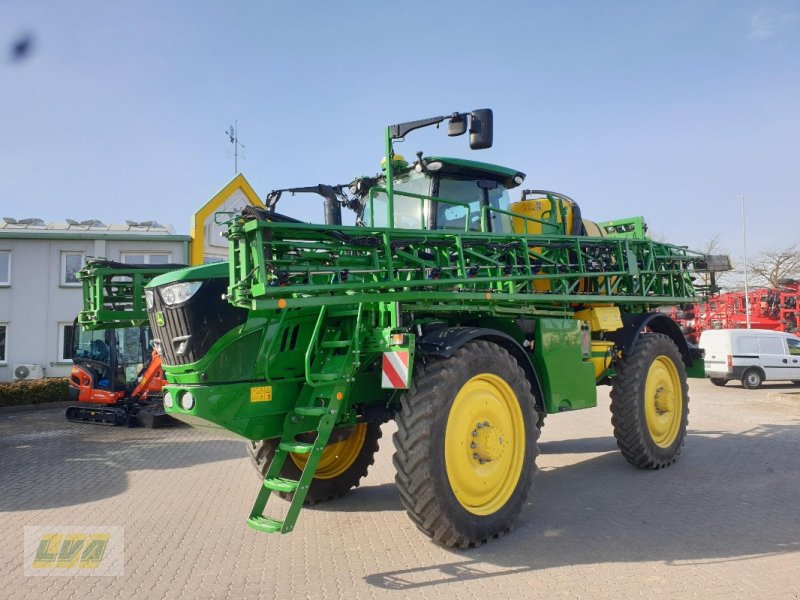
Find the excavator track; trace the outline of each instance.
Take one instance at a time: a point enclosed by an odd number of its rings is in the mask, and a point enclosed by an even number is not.
[[[126,424],[129,418],[128,412],[122,408],[112,407],[99,407],[71,406],[66,409],[66,417],[68,421],[79,423],[94,423],[114,426]]]
[[[165,413],[161,404],[153,402],[142,406],[138,405],[106,406],[93,407],[76,405],[68,407],[66,411],[67,421],[79,423],[91,423],[114,426],[124,425],[130,427],[158,428],[174,424],[175,420]]]

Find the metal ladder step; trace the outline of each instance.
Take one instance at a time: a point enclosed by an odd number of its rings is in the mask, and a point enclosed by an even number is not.
[[[320,342],[320,348],[344,348],[348,347],[352,344],[352,340],[341,340],[337,341],[324,341]]]
[[[337,381],[343,379],[342,375],[338,373],[314,373],[313,376],[313,380],[319,382],[330,382]]]
[[[279,477],[275,478],[266,478],[263,482],[264,487],[271,490],[281,492],[291,492],[297,489],[300,481]]]
[[[296,406],[293,410],[297,415],[309,417],[318,417],[327,414],[329,408],[322,406]]]
[[[252,528],[262,532],[273,533],[281,531],[283,525],[283,521],[264,516],[255,516],[247,519],[247,525]]]
[[[294,441],[295,442],[288,442],[280,441],[279,448],[284,451],[292,453],[307,454],[311,452],[314,445],[312,444]]]

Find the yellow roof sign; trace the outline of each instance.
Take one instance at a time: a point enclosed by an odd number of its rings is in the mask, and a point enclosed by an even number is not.
[[[190,265],[196,265],[227,260],[228,256],[228,247],[227,240],[221,237],[224,228],[216,224],[214,220],[214,214],[221,212],[237,212],[248,205],[264,207],[263,203],[242,174],[238,174],[235,178],[194,214],[190,233],[192,238],[190,254]]]

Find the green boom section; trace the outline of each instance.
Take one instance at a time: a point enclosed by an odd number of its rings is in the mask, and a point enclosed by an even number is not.
[[[85,329],[105,329],[138,326],[148,322],[144,289],[155,277],[174,270],[182,265],[129,265],[101,259],[88,260],[76,276],[82,285],[83,297],[83,308],[78,315],[78,322]]]
[[[692,301],[695,295],[690,271],[701,266],[705,256],[681,247],[639,239],[552,235],[499,234],[469,231],[429,231],[316,225],[239,219],[229,224],[230,280],[228,299],[234,305],[256,311],[291,307],[384,302],[398,302],[416,313],[464,313],[472,311],[497,314],[571,314],[571,306],[613,302],[622,308],[639,312],[652,307]]]

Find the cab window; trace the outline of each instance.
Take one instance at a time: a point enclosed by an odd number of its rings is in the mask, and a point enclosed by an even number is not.
[[[787,342],[789,350],[789,354],[794,355],[800,355],[800,340],[796,340],[791,338],[787,338]]]
[[[498,209],[505,211],[509,211],[510,207],[510,200],[508,190],[503,185],[499,184],[495,188],[487,190],[488,194],[489,206]],[[512,219],[509,215],[493,211],[489,211],[491,223],[491,229],[494,232],[507,233],[512,233]]]
[[[406,229],[423,229],[427,228],[429,209],[429,201],[394,194],[394,227]],[[412,171],[394,178],[394,191],[404,192],[428,196],[430,192],[431,179],[426,176]],[[379,192],[374,195],[373,202],[374,220],[373,222],[368,199],[365,206],[363,221],[367,226],[388,227],[388,201],[385,193]]]
[[[455,201],[468,205],[469,210],[464,206],[439,202],[436,211],[436,229],[444,229],[481,231],[481,208],[485,204],[484,193],[488,199],[488,207],[509,211],[510,201],[508,191],[503,185],[495,182],[451,177],[443,177],[439,180],[438,197],[447,200]],[[511,216],[490,210],[487,213],[489,221],[489,229],[494,232],[508,233],[512,231]],[[466,222],[469,218],[468,228]]]
[[[116,329],[116,337],[117,343],[116,352],[118,373],[117,371],[118,382],[131,384],[137,381],[139,373],[144,365],[142,353],[142,347],[141,330],[137,328]]]
[[[477,179],[459,179],[442,177],[439,182],[438,198],[457,202],[468,205],[469,211],[465,206],[450,204],[443,202],[437,202],[436,217],[436,229],[466,230],[480,230],[480,209],[483,198],[483,190],[479,187]],[[467,218],[469,223],[467,228]]]
[[[106,330],[95,330],[91,331],[80,328],[73,342],[73,357],[80,359],[86,359],[98,362],[108,363],[110,359],[110,348],[106,340]]]

